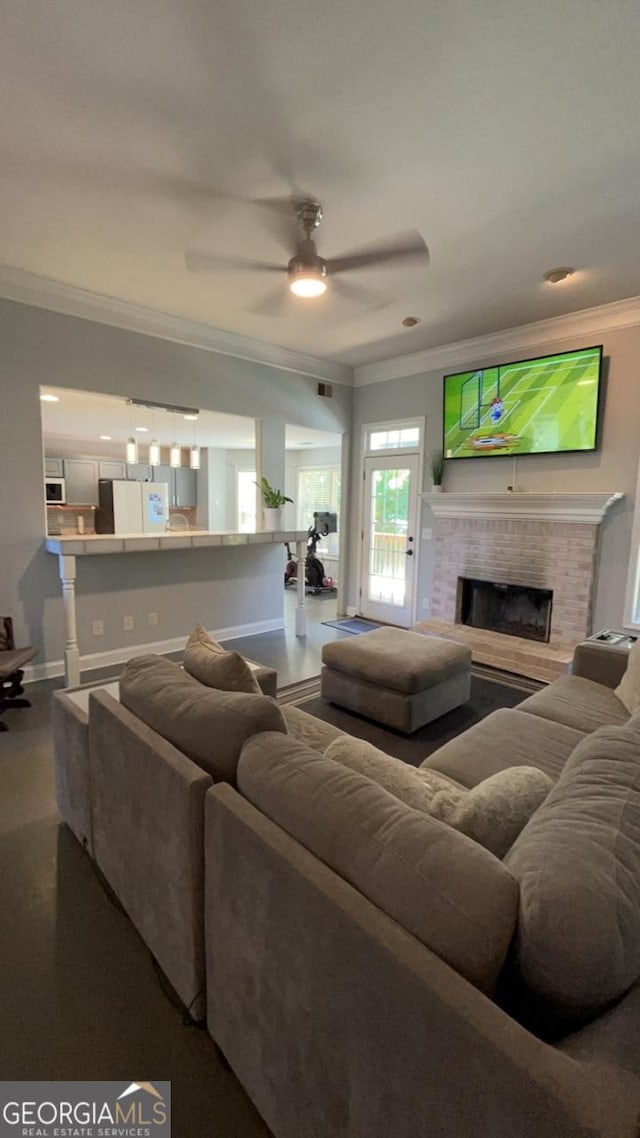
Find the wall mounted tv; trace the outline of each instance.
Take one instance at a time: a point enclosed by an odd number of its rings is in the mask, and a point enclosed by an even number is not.
[[[443,400],[444,424],[443,452],[447,459],[468,458],[495,455],[516,455],[596,450],[602,363],[602,345],[444,376]]]

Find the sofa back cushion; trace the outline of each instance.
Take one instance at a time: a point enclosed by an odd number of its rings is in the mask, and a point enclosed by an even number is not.
[[[255,736],[244,746],[238,768],[238,788],[253,804],[472,983],[489,994],[493,991],[514,930],[517,911],[517,886],[510,872],[490,852],[437,820],[413,810],[366,777],[297,743],[289,736],[267,734]]]
[[[547,1019],[564,1032],[589,1020],[623,994],[640,975],[640,723],[631,721],[623,726],[603,727],[577,745],[555,787],[517,839],[504,862],[520,883],[520,909],[513,964],[519,979]]]
[[[216,641],[212,639],[201,624],[197,624],[187,643],[183,660],[184,669],[202,684],[216,689],[261,694],[261,689],[257,679],[247,661],[237,651],[227,651]]]
[[[253,734],[266,731],[286,732],[286,725],[279,707],[272,699],[263,695],[221,691],[205,687],[186,673],[176,664],[162,657],[148,655],[132,659],[126,664],[120,680],[120,701],[135,715],[211,775],[215,781],[225,780],[234,784],[238,759],[243,745]]]
[[[478,842],[501,859],[505,855],[526,823],[548,794],[554,782],[543,772],[533,767],[512,767],[499,772],[479,783],[470,790],[430,767],[415,768],[396,758],[387,755],[366,741],[343,735],[333,741],[325,751],[326,756],[368,777],[414,809],[439,819]]]

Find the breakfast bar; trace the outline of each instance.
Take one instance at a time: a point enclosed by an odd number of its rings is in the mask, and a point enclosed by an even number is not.
[[[45,538],[45,549],[57,557],[64,607],[65,641],[65,687],[77,686],[80,682],[80,654],[77,635],[76,594],[77,558],[139,553],[160,554],[167,551],[228,547],[246,547],[246,556],[251,557],[251,549],[257,545],[295,543],[298,568],[297,602],[295,618],[295,631],[297,636],[306,636],[305,581],[306,531],[263,531],[249,532],[190,530],[181,532],[133,534],[95,534]]]

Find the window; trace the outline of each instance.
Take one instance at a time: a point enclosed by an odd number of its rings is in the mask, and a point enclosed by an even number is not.
[[[297,513],[297,525],[299,529],[308,529],[313,523],[313,513],[317,511],[328,511],[340,514],[340,468],[336,467],[323,468],[298,468]],[[318,553],[338,557],[338,534],[331,534],[322,541],[322,548],[318,547]]]
[[[393,425],[384,429],[369,429],[368,434],[368,440],[367,451],[372,452],[394,449],[418,449],[420,445],[420,425]]]
[[[640,630],[640,466],[639,464],[635,503],[635,507],[628,571],[623,623],[624,627],[636,631]]]
[[[237,470],[237,523],[239,532],[254,532],[256,528],[256,489],[255,482],[257,473],[253,470]]]

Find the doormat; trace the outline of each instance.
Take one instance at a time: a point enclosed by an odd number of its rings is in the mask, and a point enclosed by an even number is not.
[[[348,619],[320,622],[326,626],[331,627],[353,634],[365,633],[385,626],[381,624],[359,618]]]

